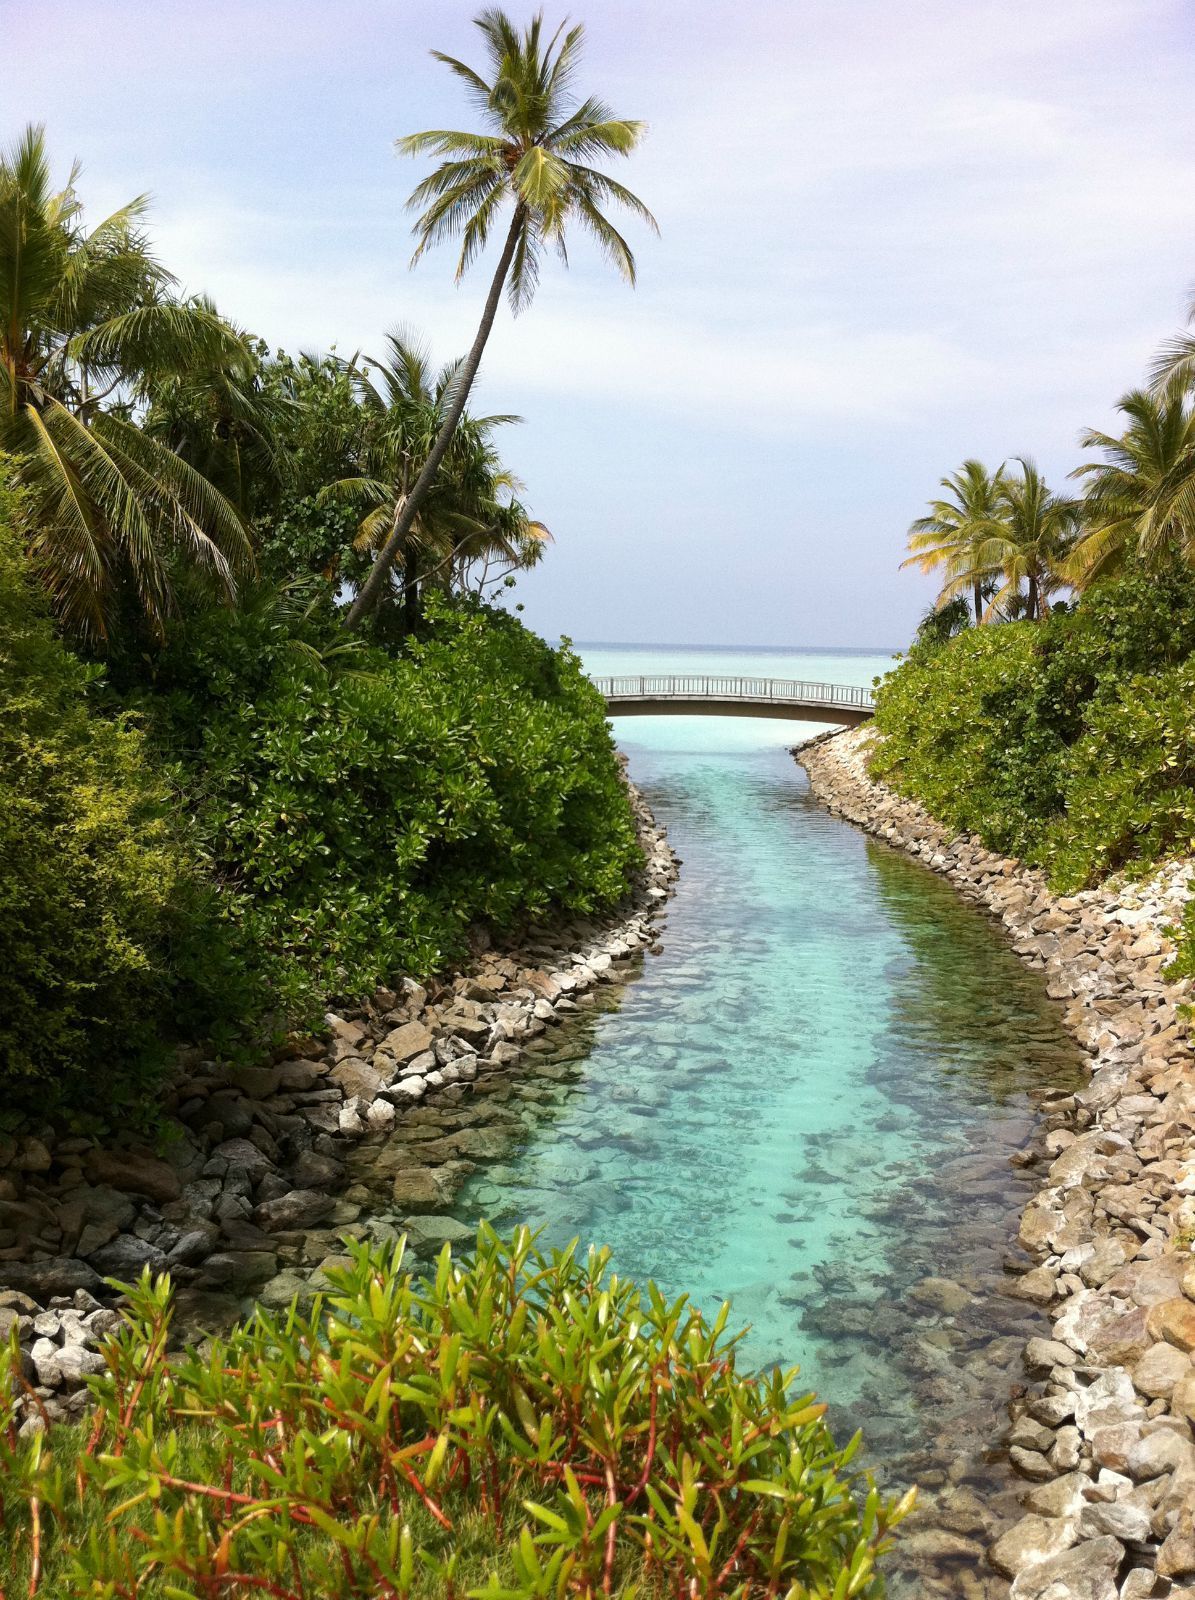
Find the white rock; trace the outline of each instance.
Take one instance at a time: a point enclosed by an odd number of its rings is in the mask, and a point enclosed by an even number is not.
[[[58,1353],[58,1366],[60,1374],[60,1381],[72,1386],[80,1386],[87,1377],[99,1375],[107,1370],[107,1364],[104,1358],[99,1352],[87,1349],[78,1344],[71,1344],[63,1347]]]
[[[365,1125],[360,1114],[355,1097],[340,1108],[338,1119],[338,1126],[341,1133],[349,1137],[360,1136],[365,1130]]]
[[[421,1100],[426,1094],[426,1084],[421,1077],[412,1076],[404,1078],[390,1088],[389,1094],[399,1100],[407,1102],[415,1102]]]
[[[366,1120],[369,1126],[376,1131],[383,1131],[393,1125],[396,1119],[396,1112],[393,1103],[388,1100],[379,1098],[373,1101],[368,1108],[366,1114]]]

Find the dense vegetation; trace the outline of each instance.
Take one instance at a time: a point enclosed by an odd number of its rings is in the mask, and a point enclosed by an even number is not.
[[[1045,867],[1061,890],[1084,886],[1121,867],[1148,867],[1169,854],[1195,850],[1195,704],[1189,691],[1195,671],[1195,573],[1178,565],[1150,575],[1138,570],[1095,586],[1075,609],[1054,612],[1046,620],[967,629],[946,643],[923,639],[880,688],[877,724],[887,737],[873,760],[873,772],[919,798],[936,817],[978,834],[993,848]]]
[[[638,852],[601,700],[567,647],[552,650],[509,615],[469,599],[434,599],[422,630],[399,651],[357,639],[346,647],[328,599],[257,586],[235,608],[197,607],[150,653],[85,662],[59,637],[10,524],[14,492],[0,490],[0,905],[0,1043],[7,1107],[133,1103],[172,1039],[210,1034],[229,1046],[316,1021],[328,997],[363,993],[397,971],[433,972],[464,953],[470,924],[503,928],[554,908],[589,912],[618,900]]]
[[[709,1326],[683,1299],[673,1303],[609,1275],[607,1252],[538,1254],[525,1229],[507,1247],[483,1224],[474,1260],[463,1266],[445,1248],[430,1281],[403,1273],[400,1247],[383,1256],[355,1247],[350,1268],[330,1271],[334,1291],[307,1314],[257,1312],[249,1322],[180,1363],[165,1359],[171,1303],[168,1279],[132,1288],[126,1323],[107,1344],[108,1375],[93,1382],[94,1413],[78,1427],[20,1441],[9,1397],[8,1356],[0,1356],[0,1534],[22,1594],[81,1592],[189,1599],[258,1591],[281,1599],[520,1600],[604,1593],[647,1600],[794,1595],[826,1600],[880,1595],[875,1563],[910,1501],[888,1503],[848,1467],[857,1443],[836,1449],[817,1405],[794,1386],[795,1372],[748,1379],[737,1372],[726,1310]]]
[[[553,651],[492,602],[551,544],[498,450],[499,431],[517,417],[471,415],[466,405],[503,282],[519,307],[530,299],[541,254],[571,219],[592,232],[628,278],[634,259],[600,204],[645,208],[591,162],[632,152],[642,128],[571,92],[583,30],[517,29],[493,10],[478,19],[493,76],[489,86],[461,65],[497,134],[413,136],[408,151],[450,158],[415,190],[420,249],[459,234],[467,266],[505,205],[512,223],[478,339],[468,356],[437,367],[417,335],[397,328],[376,358],[274,353],[201,296],[185,293],[153,253],[141,197],[89,229],[73,172],[55,188],[42,132],[31,127],[0,162],[0,652],[3,667],[0,1042],[4,1111],[135,1108],[173,1039],[212,1037],[223,1049],[251,1048],[402,971],[425,975],[464,955],[471,925],[503,930],[553,911],[592,913],[625,895],[638,851],[602,703],[567,646]]]
[[[887,737],[873,759],[873,772],[922,801],[940,819],[978,834],[990,847],[1044,867],[1058,890],[1086,887],[1115,870],[1144,871],[1170,855],[1195,853],[1195,418],[1193,340],[1181,337],[1162,353],[1149,391],[1133,390],[1118,403],[1127,425],[1119,437],[1087,429],[1080,442],[1099,456],[1075,469],[1085,491],[1080,498],[1053,494],[1029,460],[991,474],[975,459],[942,481],[943,494],[910,529],[910,562],[944,572],[942,591],[905,662],[880,687],[876,723]],[[1180,963],[1190,963],[1195,946],[1195,919],[1180,949]]]
[[[235,925],[240,972],[259,979],[258,1008],[272,998],[285,1020],[314,1022],[326,996],[363,993],[397,970],[426,974],[463,955],[471,923],[501,929],[554,908],[591,913],[622,896],[639,853],[602,701],[568,647],[552,650],[509,615],[475,603],[434,601],[420,633],[398,655],[377,644],[343,648],[333,616],[294,607],[270,590],[246,598],[238,612],[206,611],[182,624],[155,661],[152,681],[130,700],[142,708],[160,754],[171,759],[194,808],[190,840],[222,891],[222,913]]]
[[[99,670],[80,661],[55,634],[42,593],[29,581],[9,521],[12,497],[0,484],[0,1059],[7,1109],[27,1096],[44,1104],[47,1094],[108,1105],[120,1089],[136,1094],[142,1070],[152,1063],[158,1013],[180,1003],[187,932],[202,922],[210,900],[175,832],[166,823],[171,791],[165,773],[149,760],[145,735],[124,716],[100,717],[91,703]],[[178,955],[172,975],[168,953],[173,945]]]

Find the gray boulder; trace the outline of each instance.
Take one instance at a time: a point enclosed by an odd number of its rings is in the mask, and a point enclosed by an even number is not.
[[[80,1259],[72,1257],[51,1257],[39,1261],[5,1263],[3,1269],[8,1288],[22,1291],[40,1303],[56,1295],[70,1296],[79,1288],[95,1292],[103,1289],[102,1277],[94,1268]]]
[[[129,1234],[121,1234],[109,1243],[91,1253],[91,1263],[101,1275],[128,1281],[137,1278],[145,1266],[155,1273],[166,1270],[166,1254],[156,1246]]]
[[[325,1220],[333,1208],[333,1197],[320,1190],[293,1190],[278,1198],[267,1201],[258,1206],[254,1212],[254,1218],[260,1226],[270,1232],[278,1232],[312,1228]]]

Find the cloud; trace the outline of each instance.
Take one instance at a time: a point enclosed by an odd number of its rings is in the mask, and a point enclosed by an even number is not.
[[[1195,53],[1188,0],[927,0],[901,7],[878,1],[604,0],[592,10],[586,81],[652,127],[626,178],[660,215],[663,238],[641,240],[641,287],[632,295],[581,246],[568,276],[549,265],[535,307],[515,323],[503,312],[484,368],[483,403],[528,415],[511,446],[560,542],[529,588],[544,626],[615,638],[628,607],[624,565],[599,559],[616,521],[640,571],[672,574],[670,608],[710,626],[736,609],[770,637],[811,627],[831,639],[818,593],[838,607],[839,637],[894,638],[923,601],[916,581],[892,578],[902,528],[961,455],[1034,452],[1056,477],[1074,465],[1079,427],[1111,423],[1115,396],[1139,379],[1155,345],[1177,322],[1195,265]],[[78,150],[88,161],[84,192],[97,211],[147,186],[157,190],[156,235],[163,260],[275,345],[371,351],[397,320],[425,327],[443,357],[468,346],[484,291],[484,263],[459,291],[446,253],[409,274],[410,230],[401,205],[416,171],[392,157],[393,134],[470,115],[426,46],[469,52],[473,0],[358,0],[331,8],[311,0],[216,0],[201,12],[176,1],[105,4],[106,73],[92,73],[94,21],[77,0],[48,0],[17,15],[0,85],[9,135],[26,116],[50,116],[59,163]],[[818,587],[760,584],[760,572],[782,571],[795,541]],[[678,516],[705,561],[675,561]],[[760,548],[754,564],[734,560],[746,525]],[[721,573],[716,604],[705,589],[711,565]]]

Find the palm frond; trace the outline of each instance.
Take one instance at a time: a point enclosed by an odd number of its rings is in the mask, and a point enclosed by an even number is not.
[[[31,407],[26,416],[35,447],[17,468],[17,482],[29,490],[34,516],[30,520],[29,550],[36,567],[41,570],[48,589],[66,620],[85,634],[104,638],[104,604],[109,584],[108,566],[103,548],[104,530],[78,469],[59,444],[40,413]]]
[[[252,359],[242,337],[216,313],[194,303],[163,302],[136,307],[74,337],[66,347],[71,358],[97,368],[117,368],[137,374],[185,369],[190,364],[235,365]]]
[[[578,199],[575,203],[579,218],[593,236],[604,256],[630,285],[634,286],[636,279],[636,262],[630,246],[626,240],[595,205],[586,199]]]
[[[1172,397],[1189,392],[1195,387],[1195,334],[1181,334],[1168,341],[1161,349],[1150,373],[1150,384],[1155,394]]]
[[[439,51],[433,50],[431,56],[445,66],[464,83],[468,95],[480,111],[487,114],[491,111],[492,87],[472,68],[457,59]]]

